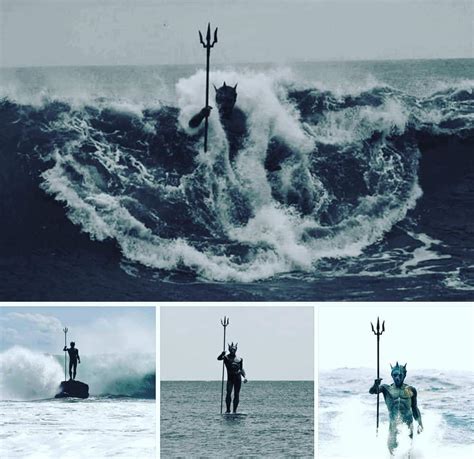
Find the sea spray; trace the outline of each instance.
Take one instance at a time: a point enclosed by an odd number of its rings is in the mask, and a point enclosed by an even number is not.
[[[82,356],[81,363],[78,367],[77,374],[77,379],[88,383],[91,396],[124,396],[138,398],[155,398],[155,356],[152,354],[121,354],[119,355],[109,354]],[[55,357],[60,360],[59,356]]]
[[[420,434],[416,433],[418,423],[414,422],[414,439],[410,440],[407,426],[403,425],[399,426],[397,439],[399,444],[393,456],[390,456],[387,445],[389,427],[387,417],[383,411],[384,407],[383,400],[381,408],[382,418],[379,428],[378,435],[376,435],[374,411],[373,406],[368,406],[360,397],[351,397],[341,403],[330,408],[324,408],[320,410],[320,423],[330,419],[330,428],[332,432],[333,440],[320,440],[320,459],[340,459],[344,458],[359,459],[380,459],[393,457],[397,459],[447,459],[451,458],[468,459],[471,455],[470,447],[466,445],[447,445],[442,439],[448,427],[440,414],[431,410],[423,409],[422,416],[425,430]]]
[[[91,396],[121,396],[137,398],[155,398],[155,359],[153,354],[140,354],[105,355],[82,355],[81,363],[77,367],[77,379],[88,384]],[[59,384],[64,379],[63,356],[57,356],[47,355],[21,347],[15,346],[0,353],[0,396],[2,400],[35,400],[52,398],[58,392]]]
[[[15,346],[0,353],[0,396],[2,400],[34,400],[54,397],[60,382],[64,377],[63,368],[54,357],[35,352],[19,346]]]

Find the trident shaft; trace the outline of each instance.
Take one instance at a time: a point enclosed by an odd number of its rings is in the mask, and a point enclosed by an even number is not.
[[[229,318],[225,316],[222,320],[221,318],[221,323],[224,328],[223,351],[225,352],[226,332],[226,328],[229,324]],[[223,399],[224,379],[224,361],[223,359],[222,372],[221,395],[220,415],[221,413],[222,415],[223,405]]]
[[[382,322],[382,327],[380,327],[380,325],[379,316],[377,319],[377,324],[375,329],[374,330],[374,326],[371,321],[371,327],[373,332],[377,337],[377,379],[381,378],[380,377],[380,373],[379,372],[380,368],[379,363],[379,349],[380,337],[383,333],[385,330],[385,321]],[[379,422],[379,392],[377,392],[377,407],[376,430],[376,434],[378,434]]]
[[[210,22],[208,25],[206,36],[206,42],[204,42],[203,37],[200,31],[199,32],[200,42],[206,50],[207,57],[206,66],[206,94],[205,107],[207,108],[209,105],[209,78],[210,56],[210,51],[213,46],[217,43],[217,32],[218,28],[215,29],[213,39],[211,44],[211,33]],[[205,118],[205,126],[204,149],[207,153],[208,125],[208,114]]]
[[[67,346],[67,335],[68,329],[66,326],[63,330],[63,331],[65,335],[65,349]],[[64,364],[65,380],[65,382],[67,377],[66,372],[66,350],[65,352],[64,359]]]

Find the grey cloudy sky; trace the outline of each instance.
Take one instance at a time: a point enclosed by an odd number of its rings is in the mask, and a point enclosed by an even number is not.
[[[219,28],[219,43],[213,51],[212,61],[219,64],[242,62],[272,62],[283,63],[296,61],[368,59],[473,57],[473,1],[467,0],[153,0],[2,0],[0,4],[1,45],[0,62],[1,66],[85,65],[195,64],[203,62],[204,54],[198,42],[197,29],[204,30],[208,21]]]
[[[221,376],[222,363],[217,361],[218,354],[222,351],[223,341],[223,328],[219,321],[226,315],[230,317],[230,323],[227,329],[227,342],[238,341],[238,354],[242,356],[249,380],[312,380],[314,376],[314,322],[313,309],[308,307],[173,307],[161,308],[161,380],[219,380]]]
[[[155,337],[155,308],[125,307],[0,307],[0,352],[17,345],[41,352],[55,354],[60,354],[64,345],[64,336],[63,329],[66,325],[68,329],[67,343],[74,339],[82,354],[133,353],[155,353],[156,344]]]
[[[474,308],[470,305],[436,304],[430,303],[420,307],[407,303],[393,306],[375,304],[370,306],[349,305],[343,306],[321,306],[319,316],[319,368],[323,370],[347,367],[359,367],[376,368],[376,336],[371,332],[370,322],[376,323],[378,314],[386,323],[386,330],[381,337],[381,372],[388,374],[390,370],[389,364],[398,361],[403,364],[408,362],[408,368],[474,371],[474,336],[472,332],[474,325]]]

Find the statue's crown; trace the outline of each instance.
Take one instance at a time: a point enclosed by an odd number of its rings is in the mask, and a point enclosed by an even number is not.
[[[397,360],[395,366],[392,366],[390,363],[391,368],[391,372],[392,374],[396,371],[403,373],[405,376],[407,372],[406,368],[407,364],[407,363],[404,365],[400,365]]]
[[[235,350],[233,351],[237,351],[237,349],[238,343],[235,343],[234,345],[233,341],[231,344],[228,344],[228,350],[230,351]]]

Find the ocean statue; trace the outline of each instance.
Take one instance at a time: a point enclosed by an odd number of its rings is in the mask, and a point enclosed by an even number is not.
[[[247,134],[247,125],[245,113],[236,105],[237,95],[237,82],[234,86],[228,85],[224,81],[222,86],[218,88],[214,85],[215,93],[215,98],[221,124],[225,132],[229,147],[229,160],[232,162],[244,144]],[[291,149],[280,139],[276,138],[272,138],[268,146],[264,165],[266,170],[270,173],[280,171],[282,167],[282,163],[292,155]],[[204,119],[208,118],[212,109],[211,105],[203,108],[189,120],[189,126],[192,128],[198,128]]]
[[[214,85],[216,93],[215,99],[217,104],[221,123],[224,129],[229,145],[229,160],[233,160],[244,142],[246,134],[246,117],[243,111],[235,107],[237,96],[237,84],[230,86],[224,81],[223,85],[219,89]],[[204,151],[207,151],[208,141],[208,121],[212,108],[209,104],[209,88],[210,56],[211,50],[217,42],[217,28],[215,29],[213,38],[211,40],[211,28],[209,22],[205,39],[199,30],[200,43],[206,51],[206,83],[205,106],[195,115],[189,121],[189,127],[194,128],[198,128],[204,119],[205,120],[204,133]],[[281,162],[291,156],[291,150],[280,142],[273,140],[268,151],[265,163],[265,167],[269,173],[281,170]]]
[[[244,112],[235,106],[237,98],[237,84],[234,86],[227,85],[225,81],[219,89],[214,85],[216,105],[218,109],[220,120],[226,134],[229,145],[229,159],[233,160],[236,155],[243,144],[246,133],[246,118]],[[212,107],[208,106],[204,108],[190,119],[189,124],[190,128],[198,128],[202,121],[210,115]]]
[[[246,374],[243,365],[243,359],[236,355],[238,343],[228,344],[228,355],[224,350],[217,358],[217,360],[223,360],[225,366],[227,371],[226,402],[226,413],[230,413],[231,399],[232,390],[234,390],[233,409],[233,413],[236,413],[239,402],[239,395],[241,387],[242,379],[244,383],[247,383]]]
[[[80,360],[79,351],[75,346],[75,342],[70,342],[70,348],[64,347],[63,351],[65,352],[67,351],[69,355],[69,372],[70,380],[75,380],[76,376],[77,366],[78,362],[80,365]]]
[[[409,430],[409,437],[413,439],[413,418],[418,422],[417,433],[423,432],[423,427],[420,410],[417,405],[417,392],[415,388],[404,383],[407,372],[406,365],[401,365],[397,362],[395,366],[391,366],[391,375],[394,381],[392,385],[381,384],[382,378],[375,379],[374,384],[369,390],[369,394],[383,394],[384,398],[389,414],[389,427],[388,448],[392,456],[398,445],[397,437],[399,426],[405,424]]]
[[[64,371],[65,380],[60,383],[59,391],[55,396],[55,398],[65,398],[69,397],[84,398],[88,398],[89,394],[89,386],[85,383],[75,380],[77,368],[77,364],[81,362],[79,354],[79,350],[75,347],[75,342],[71,341],[70,344],[70,348],[67,348],[66,343],[68,328],[64,328],[63,331],[65,335],[65,344],[63,350],[64,352],[69,354],[69,380],[66,380],[66,356],[65,354]]]

